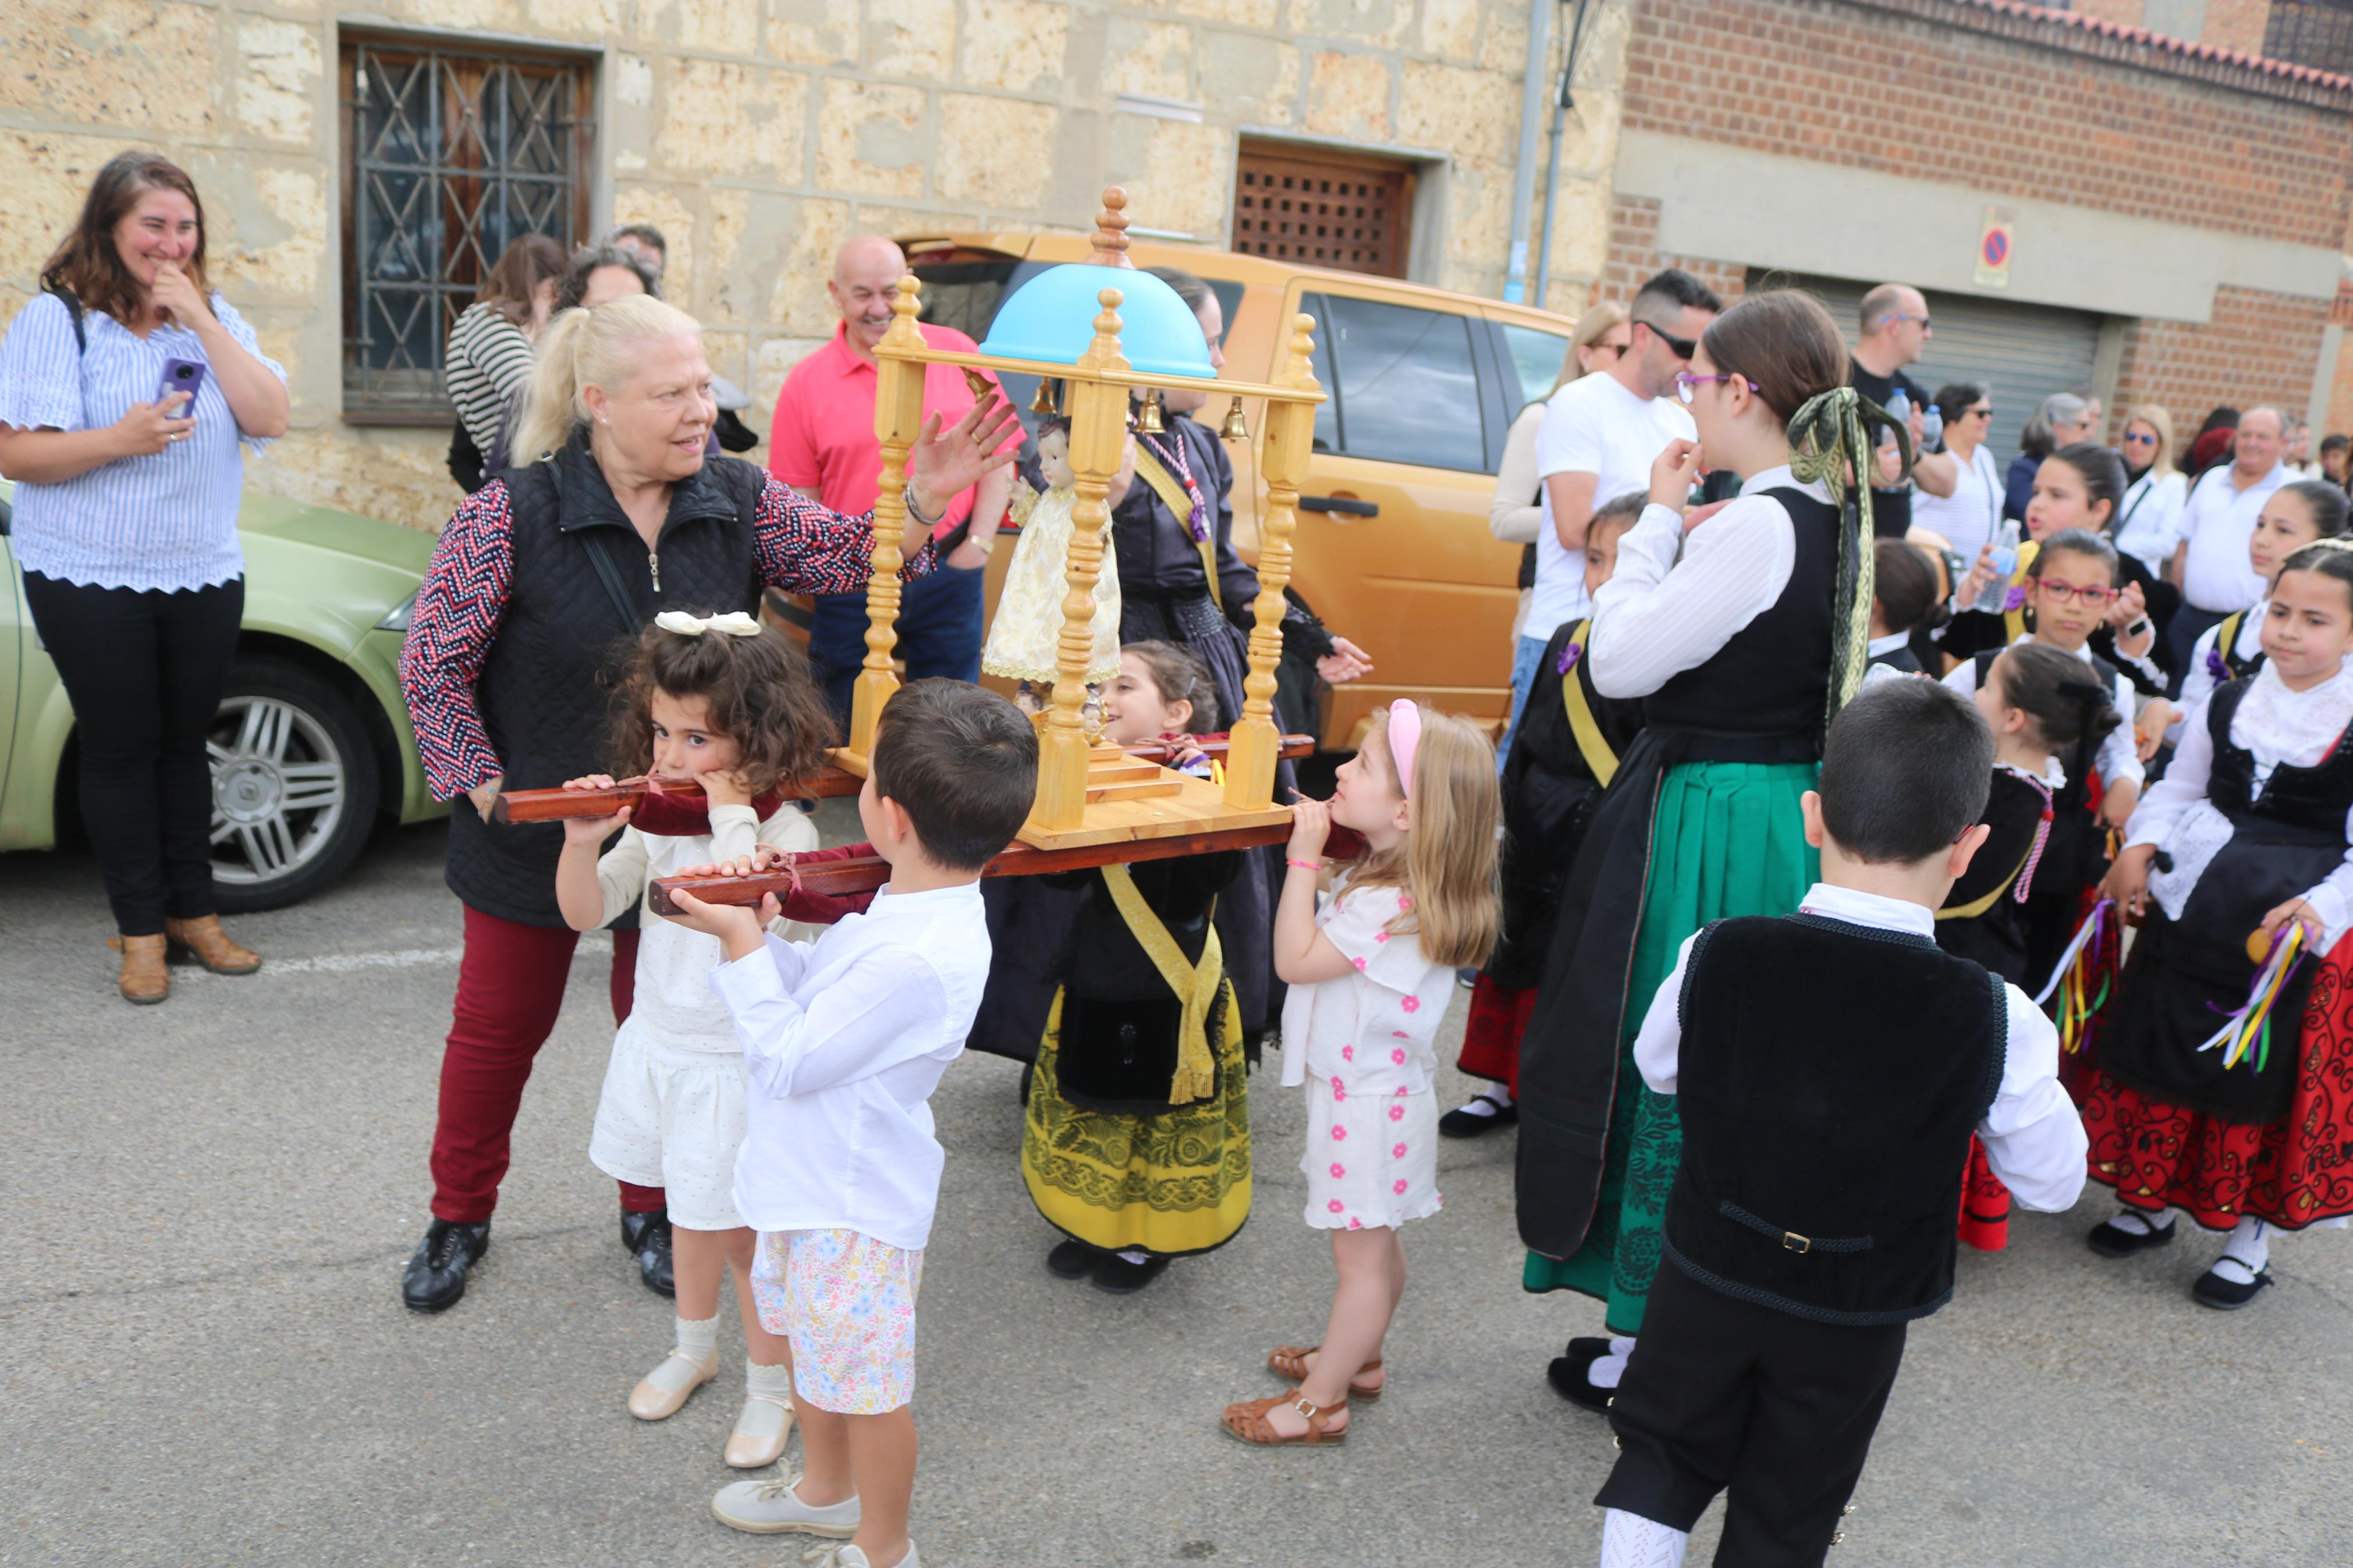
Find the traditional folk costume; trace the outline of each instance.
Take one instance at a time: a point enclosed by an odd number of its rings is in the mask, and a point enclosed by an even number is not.
[[[1211,919],[1211,906],[1241,868],[1242,857],[1231,851],[1052,877],[1047,881],[1082,894],[1034,1066],[1025,1113],[1021,1163],[1027,1188],[1043,1217],[1067,1235],[1100,1251],[1176,1257],[1211,1250],[1232,1237],[1248,1219],[1251,1199],[1251,1155],[1241,1029]]]
[[[1620,540],[1615,575],[1599,590],[1587,654],[1599,691],[1643,700],[1647,728],[1629,749],[1594,816],[1571,877],[1521,1057],[1516,1190],[1526,1289],[1574,1289],[1604,1300],[1612,1334],[1635,1334],[1659,1258],[1660,1226],[1682,1146],[1673,1100],[1645,1089],[1630,1055],[1643,1007],[1691,932],[1725,915],[1789,913],[1816,876],[1820,858],[1804,841],[1800,796],[1816,784],[1827,720],[1862,680],[1872,591],[1872,538],[1851,494],[1839,504],[1822,482],[1780,468],[1756,475],[1725,510],[1687,535],[1672,509],[1652,505]],[[1606,1351],[1618,1366],[1630,1342],[1577,1341],[1550,1374],[1567,1396],[1599,1408],[1589,1364]],[[1808,469],[1839,475],[1837,451]]]
[[[2098,815],[2106,788],[2121,781],[2144,782],[2147,773],[2135,750],[2133,685],[2128,676],[2085,646],[2075,652],[2087,667],[2086,689],[2096,682],[2125,720],[2095,749],[2083,748],[2064,762],[2064,781],[2054,794],[2052,827],[2025,907],[2025,984],[2032,992],[2048,980],[2097,898],[2096,890],[2110,864],[2106,828]],[[2002,650],[1983,649],[1946,675],[1944,684],[1966,697],[1975,693]],[[2034,634],[2023,633],[2015,641],[2031,641]]]
[[[1935,938],[1941,950],[1978,963],[2010,984],[2030,985],[2026,945],[2025,907],[2049,841],[2055,815],[2054,798],[2064,784],[2065,770],[2054,757],[2042,777],[2008,763],[1996,763],[1983,820],[1991,833],[1936,915]],[[1960,1238],[1980,1251],[2004,1248],[2011,1198],[1989,1163],[1981,1145],[1972,1137],[1962,1199]]]
[[[2117,589],[2139,585],[2158,636],[2149,653],[2135,658],[2121,655],[2115,646],[2113,631],[2104,624],[2094,629],[2086,643],[2093,654],[2126,675],[2130,686],[2152,697],[2168,691],[2173,676],[2168,660],[2165,629],[2180,601],[2178,588],[2153,576],[2135,555],[2118,551]],[[2032,589],[2031,568],[2041,548],[2041,542],[2028,541],[2019,546],[2017,563],[2007,586],[2005,607],[1999,611],[1963,609],[1933,636],[1945,655],[1965,661],[1978,654],[2011,645],[2026,634],[2034,620],[2026,604]],[[2130,706],[2119,710],[2130,717]]]
[[[2353,1214],[2353,1173],[2343,1154],[2353,1143],[2353,995],[2342,939],[2353,922],[2353,672],[2295,693],[2269,668],[2222,687],[2189,715],[2174,764],[2144,801],[2128,826],[2129,844],[2160,846],[2147,918],[2101,1035],[2100,1075],[2083,1113],[2092,1136],[2091,1172],[2129,1208],[2158,1214],[2175,1207],[2209,1230],[2261,1224],[2292,1231]],[[2272,909],[2300,896],[2326,924],[2307,960],[2290,971],[2261,1030],[2242,1055],[2226,1046],[2200,1049],[2225,1018],[2245,1007],[2259,966],[2249,952],[2250,935]],[[2231,1280],[2250,1298],[2260,1286],[2264,1247],[2256,1232],[2252,1248],[2232,1244],[2247,1280]]]
[[[1668,1199],[1661,1268],[1642,1333],[1608,1414],[1622,1451],[1595,1503],[1609,1510],[1604,1562],[1681,1562],[1683,1537],[1719,1490],[1730,1489],[1716,1563],[1758,1568],[1821,1563],[1838,1529],[1902,1359],[1908,1322],[1938,1310],[1953,1295],[1959,1179],[1972,1131],[2030,1207],[2064,1211],[2081,1192],[2084,1133],[2056,1079],[2056,1031],[2021,992],[1936,946],[1927,908],[1850,889],[1815,885],[1793,917],[1715,921],[1686,942],[1641,1026],[1633,1057],[1647,1085],[1680,1107],[1683,1159]]]
[[[1884,670],[1894,675],[1918,675],[1924,673],[1924,667],[1914,646],[1914,633],[1896,632],[1870,639],[1868,646],[1868,661],[1873,670]]]
[[[1047,696],[1058,677],[1057,647],[1062,626],[1067,552],[1074,530],[1074,489],[1034,489],[1024,480],[1008,519],[1018,529],[1013,558],[982,655],[983,671],[1013,679],[1033,692]],[[1091,691],[1117,676],[1120,658],[1121,598],[1114,530],[1107,528],[1102,533],[1103,557],[1093,593],[1092,638],[1085,679]]]
[[[1555,631],[1538,660],[1536,682],[1503,774],[1502,933],[1497,947],[1474,984],[1459,1066],[1464,1073],[1500,1084],[1515,1096],[1520,1041],[1531,1015],[1572,866],[1596,807],[1642,724],[1641,702],[1603,697],[1593,686],[1590,663],[1583,657],[1591,621],[1567,622]]]

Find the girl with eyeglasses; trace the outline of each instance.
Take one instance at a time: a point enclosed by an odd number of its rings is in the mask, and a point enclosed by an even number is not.
[[[2047,978],[2073,934],[2109,865],[2104,841],[2107,828],[2124,826],[2137,801],[2147,774],[2127,726],[2063,759],[2067,777],[2054,783],[2052,829],[2026,906],[2026,970],[2034,988]],[[2069,526],[2042,538],[2027,568],[2025,605],[2034,626],[2011,644],[2052,647],[2080,660],[2119,714],[2134,712],[2133,683],[2120,668],[2089,646],[2119,598],[2117,553],[2105,538],[2088,529]],[[1972,698],[2004,650],[1983,649],[1946,675],[1945,685]],[[2153,629],[2126,642],[2144,654]]]
[[[2119,550],[2141,561],[2161,577],[2179,541],[2179,523],[2187,500],[2188,482],[2173,465],[2175,441],[2168,411],[2153,404],[2129,408],[2118,448],[2126,468],[2127,483],[2113,533]]]

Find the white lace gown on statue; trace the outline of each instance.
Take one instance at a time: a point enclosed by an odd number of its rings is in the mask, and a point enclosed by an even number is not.
[[[745,1068],[731,1015],[710,984],[710,973],[723,958],[718,940],[689,930],[642,910],[632,1013],[617,1033],[592,1131],[589,1156],[596,1167],[622,1182],[665,1188],[672,1223],[694,1230],[726,1230],[744,1226],[732,1197],[735,1155],[744,1135]],[[762,822],[749,806],[713,806],[709,836],[653,836],[629,826],[597,866],[607,921],[643,900],[650,879],[670,876],[689,866],[748,856],[756,843],[797,852],[817,847],[820,839],[810,817],[788,802]]]
[[[982,666],[987,674],[1048,684],[1057,678],[1056,651],[1068,590],[1064,566],[1074,527],[1075,490],[1051,489],[1034,496],[1024,521],[1017,503],[1016,519],[1020,524],[1013,560],[984,649]],[[1094,589],[1088,682],[1099,685],[1114,678],[1119,670],[1121,601],[1113,533],[1107,519],[1102,533],[1103,557]]]

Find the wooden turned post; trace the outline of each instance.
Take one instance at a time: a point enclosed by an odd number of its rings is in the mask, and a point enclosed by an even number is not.
[[[874,418],[881,452],[880,488],[872,517],[873,550],[867,607],[866,653],[853,688],[849,749],[861,758],[871,756],[880,714],[899,684],[892,663],[896,620],[901,602],[900,574],[913,531],[920,526],[906,504],[907,457],[923,425],[924,364],[879,354]],[[920,351],[925,345],[916,327],[920,281],[910,274],[900,279],[892,323],[880,346]]]
[[[1092,654],[1094,589],[1102,568],[1103,531],[1108,522],[1107,489],[1124,458],[1127,396],[1124,388],[1093,379],[1099,373],[1129,369],[1119,346],[1121,291],[1101,289],[1093,341],[1078,361],[1066,388],[1065,410],[1071,420],[1070,459],[1074,476],[1073,529],[1066,557],[1066,595],[1056,657],[1057,676],[1041,730],[1039,782],[1031,822],[1048,832],[1079,828],[1083,820],[1092,750],[1082,727],[1085,687]]]
[[[1271,805],[1281,737],[1271,717],[1276,668],[1282,650],[1280,626],[1285,611],[1284,590],[1290,581],[1299,488],[1306,477],[1312,447],[1315,405],[1269,399],[1260,470],[1269,488],[1268,507],[1262,526],[1253,628],[1250,634],[1243,712],[1233,727],[1224,784],[1224,804],[1239,809],[1260,809]],[[1285,362],[1272,384],[1308,392],[1319,388],[1311,368],[1313,316],[1296,314]]]

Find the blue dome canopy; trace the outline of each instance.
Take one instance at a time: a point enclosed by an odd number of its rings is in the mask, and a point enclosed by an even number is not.
[[[1130,268],[1072,262],[1050,268],[1029,279],[1003,302],[980,352],[1008,358],[1074,365],[1092,342],[1100,290],[1108,288],[1121,290],[1122,352],[1138,373],[1209,379],[1216,377],[1198,320],[1167,283],[1150,273]]]

